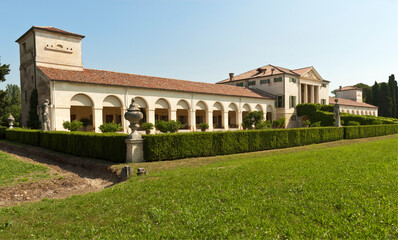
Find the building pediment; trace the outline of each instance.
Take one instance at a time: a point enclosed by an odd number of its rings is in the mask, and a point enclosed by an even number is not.
[[[312,68],[301,76],[302,79],[311,80],[321,82],[323,79],[317,72],[314,68]]]

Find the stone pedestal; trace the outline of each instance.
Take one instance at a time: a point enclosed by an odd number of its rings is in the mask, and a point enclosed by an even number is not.
[[[143,145],[143,140],[141,139],[125,139],[126,145],[126,163],[133,163],[144,162]]]

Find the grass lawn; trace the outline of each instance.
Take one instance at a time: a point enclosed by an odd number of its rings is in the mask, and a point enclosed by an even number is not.
[[[297,151],[288,153],[276,152],[272,154],[268,151],[264,152],[213,157],[208,163],[196,166],[180,166],[164,170],[158,169],[143,177],[133,177],[128,181],[100,192],[58,200],[46,200],[21,206],[0,209],[0,238],[9,239],[22,238],[127,239],[135,238],[144,239],[172,238],[179,239],[252,238],[264,239],[275,238],[365,238],[369,239],[382,238],[398,239],[398,134],[379,140],[371,140],[360,143],[334,147],[306,146]],[[166,163],[145,163],[147,167],[154,166]]]
[[[48,168],[44,166],[39,164],[35,164],[22,161],[4,152],[0,151],[0,187],[8,186],[24,182],[34,181],[38,179],[48,178],[50,176],[47,173]]]

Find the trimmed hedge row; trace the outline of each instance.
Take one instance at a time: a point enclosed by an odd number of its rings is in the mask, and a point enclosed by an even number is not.
[[[393,124],[389,125],[380,125],[352,126],[348,126],[344,127],[345,131],[344,132],[344,138],[347,139],[363,138],[370,137],[380,136],[398,133],[398,124]]]
[[[7,128],[8,127],[0,126],[0,139],[5,139],[5,132]]]
[[[40,136],[41,130],[35,130],[18,128],[15,128],[11,129],[6,129],[5,132],[5,137],[7,140],[14,141],[19,143],[31,145],[36,146],[40,146]]]
[[[125,162],[126,156],[126,145],[124,141],[127,134],[109,133],[75,132],[51,131],[42,132],[41,130],[34,130],[18,128],[5,129],[5,138],[8,140],[30,145],[43,147],[52,150],[83,157],[95,158],[102,159],[114,162]],[[3,130],[0,127],[0,138]]]
[[[328,128],[312,128],[290,129],[259,130],[243,131],[211,132],[204,132],[168,134],[144,135],[144,157],[146,161],[155,161],[169,159],[175,159],[191,157],[197,157],[230,154],[273,149],[299,146],[343,139],[344,135],[344,128],[326,127]]]
[[[126,158],[126,146],[125,142],[126,134],[110,133],[75,132],[53,131],[47,131],[45,132],[41,132],[40,137],[40,145],[45,148],[78,156],[85,157],[102,159],[114,162],[125,162]]]

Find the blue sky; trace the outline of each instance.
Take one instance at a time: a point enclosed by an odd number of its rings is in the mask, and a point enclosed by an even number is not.
[[[0,36],[0,51],[1,63],[11,64],[11,73],[0,87],[4,89],[7,83],[19,84],[19,58],[18,45],[14,41],[32,26],[52,26],[87,36],[83,41],[83,67],[213,83],[227,78],[230,71],[238,74],[268,64],[294,69],[313,65],[323,78],[331,81],[330,91],[341,85],[346,86],[361,82],[371,85],[376,81],[387,81],[390,74],[398,75],[398,1],[392,0],[296,1],[212,0],[165,0],[131,1],[125,0],[35,1],[2,0],[0,5],[2,28]]]

